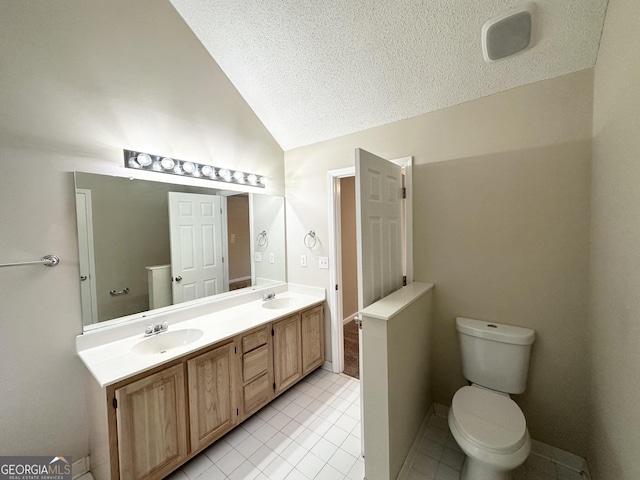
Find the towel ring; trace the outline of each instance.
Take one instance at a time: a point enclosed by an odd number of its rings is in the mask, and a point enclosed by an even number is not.
[[[261,247],[262,247],[266,246],[267,242],[267,233],[264,229],[262,232],[257,235],[257,245]]]
[[[311,229],[310,232],[306,234],[303,240],[304,244],[306,248],[310,249],[314,248],[317,242],[317,238],[315,232]]]

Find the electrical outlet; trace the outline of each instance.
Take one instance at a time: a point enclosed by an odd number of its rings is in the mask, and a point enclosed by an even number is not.
[[[262,260],[262,256],[260,252],[256,252],[254,255],[254,261],[257,262],[261,262]]]
[[[329,261],[328,257],[319,257],[319,268],[322,269],[328,269],[329,267]]]
[[[307,267],[307,256],[303,254],[300,258],[300,263],[301,267]]]
[[[270,252],[269,255],[269,262],[272,264],[276,263],[275,262],[275,254],[272,252]]]

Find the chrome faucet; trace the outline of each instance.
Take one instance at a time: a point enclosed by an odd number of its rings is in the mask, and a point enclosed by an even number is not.
[[[167,321],[163,322],[164,323],[153,325],[147,325],[144,332],[144,336],[146,337],[158,334],[167,331],[169,326]]]
[[[263,296],[263,301],[267,301],[270,300],[275,299],[276,295],[275,292],[271,292],[266,294]]]

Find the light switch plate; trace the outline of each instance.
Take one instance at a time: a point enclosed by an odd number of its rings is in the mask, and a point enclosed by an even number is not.
[[[257,262],[261,262],[262,260],[262,256],[260,252],[256,252],[254,255],[254,261]]]
[[[275,262],[275,254],[272,252],[270,252],[269,255],[269,262],[272,264],[276,263]]]
[[[319,257],[319,268],[322,269],[328,269],[329,267],[329,261],[328,257]]]
[[[300,263],[301,267],[307,267],[307,256],[303,254],[300,258]]]

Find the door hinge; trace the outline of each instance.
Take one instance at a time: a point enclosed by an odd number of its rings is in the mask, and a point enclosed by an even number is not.
[[[271,335],[274,336],[274,330],[272,327]]]
[[[112,404],[114,409],[117,409],[117,399],[114,397],[112,400]]]
[[[336,283],[335,287],[335,290],[338,291],[338,285]]]
[[[273,385],[273,389],[275,392],[276,388],[276,385],[274,381]]]
[[[237,348],[238,347],[234,346],[234,354],[237,354]]]
[[[403,276],[402,283],[403,286],[407,286],[407,277],[405,276]]]
[[[222,258],[222,263],[226,262],[225,261],[225,259],[223,256]]]
[[[402,187],[402,198],[405,199],[406,199],[406,187]]]
[[[236,409],[236,415],[239,416],[239,409]]]

